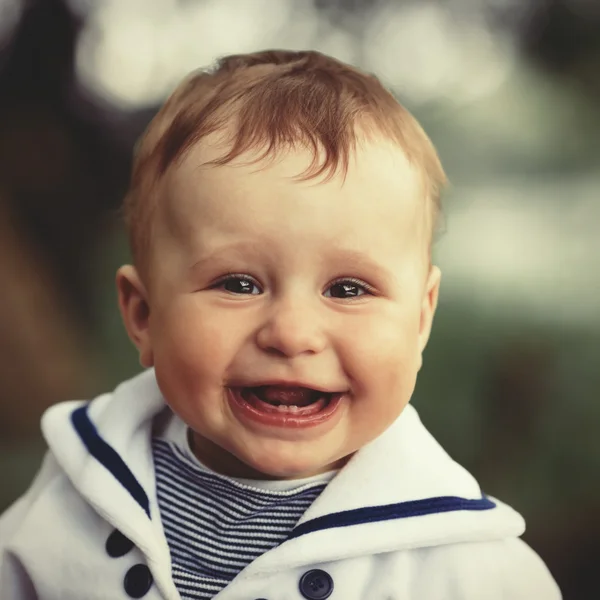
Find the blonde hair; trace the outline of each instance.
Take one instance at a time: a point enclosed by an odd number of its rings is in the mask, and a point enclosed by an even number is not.
[[[426,200],[430,205],[428,220],[433,234],[440,214],[440,193],[446,182],[446,177],[433,144],[415,119],[374,76],[318,52],[273,50],[249,54],[227,56],[218,61],[215,68],[194,73],[179,85],[149,125],[135,152],[130,185],[123,207],[134,262],[143,272],[150,246],[153,215],[157,205],[157,185],[169,167],[181,159],[191,147],[212,133],[233,129],[229,151],[208,164],[225,165],[249,150],[261,150],[261,158],[273,156],[280,150],[300,144],[314,150],[314,160],[302,177],[332,176],[338,169],[346,170],[359,133],[380,134],[398,144],[422,176]]]

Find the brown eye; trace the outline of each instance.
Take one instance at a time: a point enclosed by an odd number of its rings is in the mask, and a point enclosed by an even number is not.
[[[215,285],[215,288],[220,288],[233,294],[246,295],[255,295],[260,293],[260,290],[254,281],[248,277],[231,275],[222,280]]]
[[[329,294],[325,294],[326,296],[336,298],[343,299],[357,297],[364,295],[368,293],[366,286],[357,282],[350,280],[343,280],[335,283],[328,288]]]

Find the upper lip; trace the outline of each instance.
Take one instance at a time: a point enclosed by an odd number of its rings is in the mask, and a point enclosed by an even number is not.
[[[328,394],[343,393],[341,389],[336,389],[326,386],[322,386],[304,382],[296,381],[274,379],[272,380],[265,380],[254,382],[244,382],[246,383],[236,385],[235,387],[246,387],[251,388],[267,386],[289,387],[298,388],[304,388]]]

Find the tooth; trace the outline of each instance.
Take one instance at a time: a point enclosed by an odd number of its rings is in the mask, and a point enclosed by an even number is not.
[[[296,405],[290,405],[289,407],[289,411],[292,412],[297,412],[298,410],[298,406]]]
[[[286,405],[280,404],[282,405],[277,406],[277,410],[281,412],[287,412],[289,411],[289,407]]]

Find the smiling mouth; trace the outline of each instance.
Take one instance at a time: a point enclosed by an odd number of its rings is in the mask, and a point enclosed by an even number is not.
[[[291,406],[304,407],[313,404],[323,397],[330,398],[332,394],[308,388],[299,387],[277,386],[266,385],[250,388],[246,388],[248,393],[253,395],[262,401],[274,406]]]
[[[307,415],[316,414],[328,406],[334,394],[308,388],[273,386],[250,387],[240,388],[240,394],[245,401],[257,410],[268,412],[291,413],[298,415]]]
[[[264,386],[228,387],[228,402],[234,413],[243,424],[252,428],[258,426],[260,431],[270,428],[304,431],[314,428],[322,435],[335,426],[343,416],[345,406],[349,400],[347,392],[332,392],[282,385],[268,385]]]

